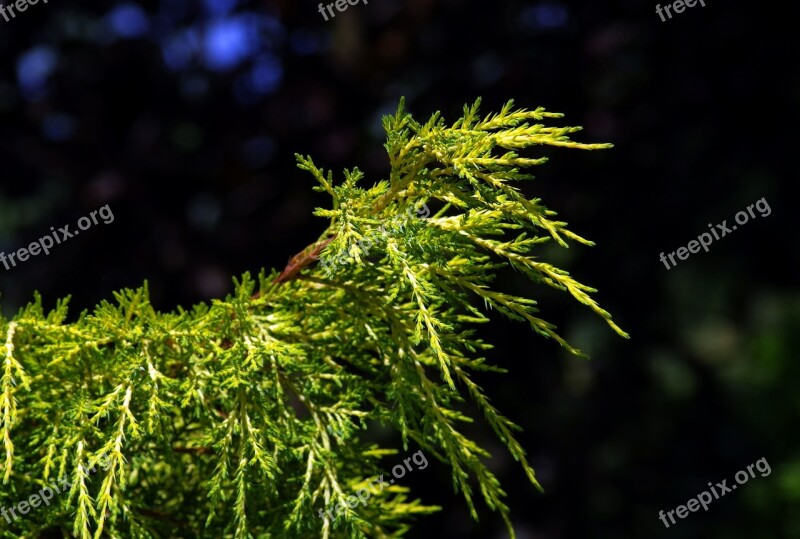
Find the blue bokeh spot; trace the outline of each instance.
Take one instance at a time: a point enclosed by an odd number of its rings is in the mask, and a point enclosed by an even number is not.
[[[107,15],[107,21],[112,30],[119,36],[125,38],[136,38],[145,34],[149,28],[149,18],[141,7],[132,3],[125,3],[117,6]]]
[[[242,15],[218,20],[211,22],[206,31],[203,46],[205,63],[210,69],[222,71],[235,67],[252,55],[257,48],[259,40],[258,35],[257,20],[251,16]]]
[[[26,98],[31,99],[37,99],[43,96],[46,87],[47,79],[54,69],[57,62],[57,56],[55,52],[51,47],[43,46],[39,46],[27,51],[20,56],[17,61],[17,76],[21,90]]]

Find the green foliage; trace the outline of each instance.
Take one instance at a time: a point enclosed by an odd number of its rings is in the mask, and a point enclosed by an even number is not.
[[[486,309],[519,320],[578,355],[537,313],[535,300],[504,293],[492,284],[498,270],[508,265],[532,280],[565,291],[600,315],[618,334],[626,336],[588,294],[595,291],[532,255],[545,241],[591,243],[570,231],[537,199],[527,200],[511,182],[533,177],[523,171],[546,160],[521,156],[517,151],[539,144],[585,149],[606,148],[606,144],[579,144],[567,138],[578,128],[547,127],[538,121],[561,117],[554,113],[513,109],[510,102],[499,113],[480,120],[476,101],[451,128],[436,114],[423,126],[402,109],[384,120],[391,171],[389,179],[363,189],[361,171],[346,171],[340,184],[313,164],[310,158],[298,156],[299,166],[312,174],[333,200],[332,209],[315,211],[330,222],[320,241],[297,256],[283,274],[262,272],[256,280],[244,274],[229,297],[169,313],[157,312],[149,302],[148,289],[124,290],[68,324],[66,300],[45,313],[39,297],[10,320],[0,321],[5,344],[0,382],[2,507],[10,508],[63,477],[70,485],[68,491],[9,523],[0,516],[1,537],[34,537],[52,526],[82,539],[106,537],[401,537],[413,516],[436,510],[408,497],[407,489],[396,483],[332,521],[317,512],[343,502],[368,480],[399,461],[382,458],[398,451],[379,447],[368,428],[389,427],[400,433],[405,451],[414,445],[451,469],[453,482],[476,519],[475,487],[490,508],[499,512],[513,534],[502,488],[484,462],[490,455],[458,429],[472,418],[463,411],[466,399],[473,402],[535,486],[540,487],[514,432],[519,428],[498,412],[472,378],[474,371],[505,371],[482,357],[491,346],[476,335],[476,325],[487,321]],[[413,212],[430,204],[437,212],[424,219]]]

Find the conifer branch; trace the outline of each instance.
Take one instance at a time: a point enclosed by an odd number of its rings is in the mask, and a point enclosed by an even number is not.
[[[491,310],[525,323],[574,354],[582,354],[559,335],[554,325],[540,318],[535,299],[505,291],[497,283],[500,270],[513,269],[531,280],[565,292],[600,316],[619,336],[628,337],[591,296],[597,291],[536,256],[543,242],[593,244],[570,230],[538,198],[528,199],[514,183],[533,179],[527,169],[547,162],[544,157],[519,153],[540,145],[593,150],[611,146],[576,142],[569,138],[579,128],[547,126],[540,122],[562,118],[560,114],[515,108],[510,101],[498,113],[480,119],[477,100],[449,127],[438,113],[420,125],[401,106],[384,120],[390,177],[363,188],[364,173],[348,169],[339,183],[307,157],[297,156],[298,163],[332,199],[330,208],[314,211],[329,223],[317,240],[290,259],[284,270],[242,275],[228,297],[163,314],[150,306],[148,285],[115,293],[113,298],[67,323],[67,299],[45,313],[39,296],[10,320],[0,319],[0,330],[5,337],[0,385],[0,431],[3,441],[1,507],[13,507],[58,477],[72,484],[49,503],[0,526],[0,537],[33,537],[51,525],[82,539],[109,537],[257,537],[392,538],[406,536],[412,519],[439,509],[408,498],[408,487],[395,483],[359,505],[350,504],[351,495],[395,463],[398,451],[375,444],[370,429],[378,426],[399,432],[405,451],[412,445],[450,470],[452,482],[477,520],[476,496],[502,517],[513,539],[513,528],[502,485],[485,463],[490,454],[463,432],[463,424],[476,420],[464,405],[469,399],[536,488],[542,489],[515,433],[520,427],[499,412],[473,377],[474,372],[508,372],[514,365],[493,365],[485,355],[493,346],[477,337]],[[95,470],[102,458],[109,467]]]

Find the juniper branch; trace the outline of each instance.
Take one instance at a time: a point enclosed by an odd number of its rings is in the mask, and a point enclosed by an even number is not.
[[[412,518],[438,509],[407,498],[408,488],[393,484],[362,506],[347,507],[347,496],[378,474],[397,451],[375,444],[370,428],[378,425],[398,431],[406,451],[412,443],[448,467],[474,518],[478,517],[473,488],[515,536],[500,482],[484,463],[491,456],[460,429],[473,419],[463,405],[470,400],[537,489],[541,487],[515,433],[520,428],[498,411],[471,375],[480,371],[504,372],[514,365],[495,366],[484,356],[492,346],[476,336],[490,309],[530,326],[574,354],[580,354],[538,315],[536,300],[501,290],[494,281],[503,268],[515,269],[531,281],[564,291],[602,317],[617,334],[628,337],[590,295],[597,292],[535,255],[544,242],[593,244],[570,230],[537,199],[527,199],[515,182],[533,179],[526,169],[546,163],[546,158],[518,153],[540,145],[593,150],[611,146],[571,141],[577,127],[550,127],[540,122],[562,118],[560,114],[515,108],[510,101],[497,113],[480,119],[477,100],[449,127],[438,113],[421,125],[401,107],[384,121],[390,176],[366,188],[360,170],[346,170],[340,183],[303,155],[296,160],[332,198],[331,208],[314,211],[329,222],[318,240],[291,258],[285,269],[234,279],[234,292],[225,298],[165,313],[150,306],[148,286],[120,292],[68,323],[66,299],[46,313],[38,296],[10,320],[0,319],[5,340],[0,386],[0,431],[3,451],[1,507],[12,507],[61,478],[72,485],[47,505],[0,523],[0,537],[33,537],[50,526],[75,537],[263,537],[384,538],[405,536]],[[337,505],[343,509],[334,519],[317,515]],[[91,472],[100,459],[107,459],[108,469]]]

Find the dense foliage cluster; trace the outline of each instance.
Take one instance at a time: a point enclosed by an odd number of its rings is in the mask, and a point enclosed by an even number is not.
[[[586,149],[606,148],[607,144],[581,144],[568,139],[578,128],[545,126],[541,121],[561,117],[555,113],[514,109],[510,102],[498,113],[481,119],[476,102],[450,127],[437,115],[421,125],[402,109],[384,120],[391,171],[389,179],[362,188],[360,170],[346,171],[339,183],[304,156],[297,160],[333,199],[332,208],[315,212],[330,221],[319,241],[293,258],[286,270],[239,278],[230,297],[165,314],[150,305],[147,287],[115,293],[113,299],[67,323],[67,300],[46,313],[39,298],[0,326],[5,343],[0,381],[1,507],[16,508],[16,518],[0,518],[0,537],[36,537],[48,528],[79,537],[398,537],[406,533],[412,516],[436,510],[410,498],[402,484],[391,485],[362,505],[351,507],[345,499],[386,468],[382,457],[399,452],[370,441],[369,428],[390,427],[400,433],[406,450],[413,446],[451,470],[452,479],[476,519],[475,486],[488,506],[502,515],[513,535],[502,488],[484,461],[489,453],[459,430],[470,418],[461,403],[471,400],[536,487],[538,482],[513,431],[518,427],[498,412],[472,377],[475,371],[504,371],[483,356],[491,346],[476,335],[476,325],[487,321],[487,309],[527,323],[537,332],[580,354],[557,334],[553,325],[538,317],[535,300],[502,292],[493,281],[501,267],[513,267],[532,281],[565,291],[600,315],[619,335],[625,335],[589,295],[594,290],[572,279],[567,272],[537,259],[534,252],[545,241],[591,243],[567,229],[538,199],[527,199],[511,182],[533,178],[524,169],[546,161],[517,153],[539,144]],[[19,503],[56,484],[65,490],[21,515]],[[346,507],[335,519],[317,515],[331,506]],[[432,208],[423,219],[417,209]]]

